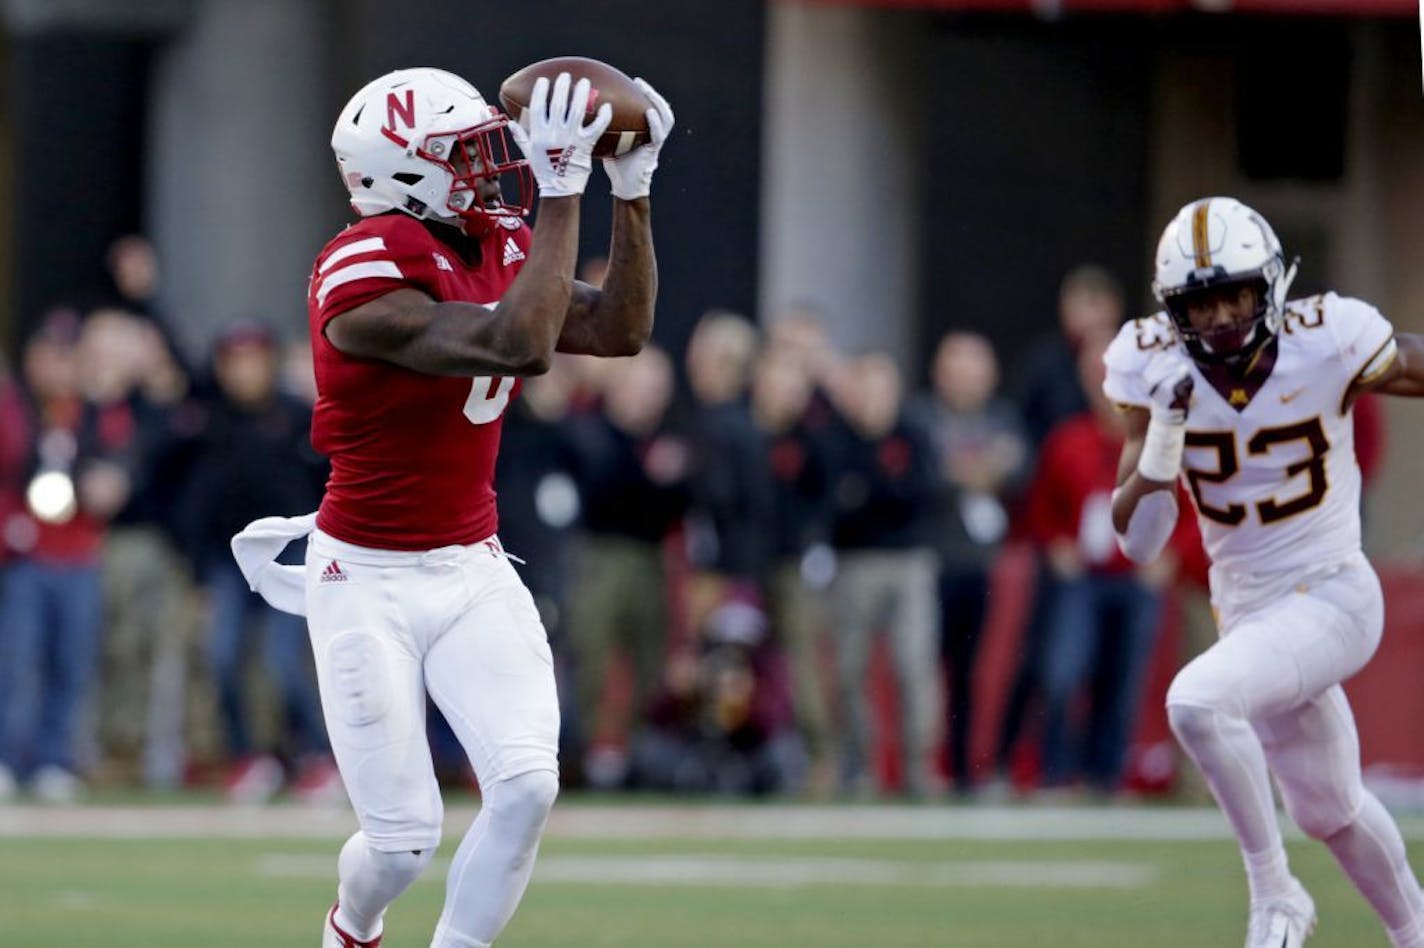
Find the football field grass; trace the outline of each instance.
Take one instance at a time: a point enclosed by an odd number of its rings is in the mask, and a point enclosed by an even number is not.
[[[1244,933],[1244,881],[1236,850],[1215,813],[1189,810],[920,807],[700,807],[561,804],[527,896],[500,947],[611,946],[622,948],[1005,946],[1012,948],[1239,946]],[[248,811],[188,807],[78,808],[66,812],[22,806],[0,809],[0,942],[12,948],[185,948],[316,947],[322,914],[333,896],[335,855],[350,824],[349,814],[312,814],[294,808]],[[1309,948],[1365,948],[1387,944],[1382,931],[1321,846],[1294,837],[1290,845],[1293,867],[1317,899],[1322,923]],[[386,948],[426,947],[443,897],[443,872],[471,810],[455,808],[436,862],[388,914]]]

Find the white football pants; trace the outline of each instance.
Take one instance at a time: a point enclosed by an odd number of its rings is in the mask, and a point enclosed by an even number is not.
[[[449,889],[452,901],[468,891],[480,892],[512,911],[527,882],[539,835],[557,789],[558,708],[550,647],[534,602],[495,538],[471,545],[420,552],[380,551],[349,545],[316,531],[310,537],[306,565],[306,608],[330,742],[367,846],[379,853],[404,853],[434,849],[440,840],[443,810],[426,735],[426,694],[436,703],[462,745],[490,804],[509,786],[511,803],[490,808],[456,858],[457,865],[509,866],[502,878],[479,878]],[[447,904],[443,927],[457,929],[465,911]],[[492,940],[497,931],[470,932],[469,944]],[[520,851],[482,856],[483,849],[507,844]],[[483,918],[497,918],[501,928],[509,913],[481,912]],[[536,787],[516,778],[544,774]],[[490,828],[504,811],[511,826]],[[374,928],[375,905],[361,913]]]
[[[1240,840],[1249,871],[1255,863],[1274,862],[1284,874],[1285,861],[1267,771],[1275,774],[1287,812],[1307,835],[1325,841],[1393,933],[1415,927],[1424,915],[1424,899],[1406,861],[1403,843],[1394,822],[1362,784],[1357,731],[1341,683],[1362,668],[1377,648],[1383,629],[1383,600],[1377,577],[1362,554],[1321,570],[1292,576],[1235,576],[1213,569],[1212,588],[1223,636],[1179,672],[1168,691],[1167,702],[1172,728],[1204,774]]]

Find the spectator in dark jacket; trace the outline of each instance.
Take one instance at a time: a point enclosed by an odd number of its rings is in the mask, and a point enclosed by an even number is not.
[[[335,792],[337,778],[329,755],[303,619],[271,608],[248,587],[230,552],[230,538],[252,520],[273,514],[298,515],[317,509],[325,467],[309,444],[310,410],[303,402],[278,390],[279,352],[275,335],[262,323],[243,321],[228,326],[216,341],[213,362],[217,394],[208,407],[208,417],[181,506],[182,530],[210,604],[208,644],[233,766],[226,787],[234,800],[253,801],[267,798],[279,789],[285,777],[279,753],[297,770],[296,789],[303,795],[321,796]],[[245,657],[249,646],[260,640],[265,670],[277,683],[286,730],[276,742],[259,745],[246,695]],[[252,618],[262,621],[257,640],[250,635]]]
[[[688,516],[688,550],[693,572],[688,591],[687,628],[701,628],[707,614],[734,592],[743,597],[758,586],[771,556],[765,526],[773,515],[772,487],[764,438],[753,423],[747,401],[747,391],[758,342],[756,329],[740,315],[714,310],[701,317],[690,338],[685,360],[692,401],[684,423],[692,448],[692,506]]]
[[[582,511],[576,478],[578,471],[571,430],[574,423],[568,415],[574,380],[562,355],[548,374],[526,379],[520,397],[511,402],[505,414],[495,478],[499,496],[499,533],[503,547],[526,563],[519,568],[539,611],[556,664],[561,716],[561,762],[571,765],[578,757],[577,735],[582,731],[572,685],[575,665],[568,633],[569,600],[578,553],[578,526]],[[463,768],[468,765],[462,748],[452,739],[449,757]]]
[[[197,653],[190,578],[173,544],[171,502],[186,477],[183,424],[192,423],[197,407],[186,398],[186,375],[174,365],[162,337],[151,324],[124,310],[100,309],[87,316],[79,344],[81,382],[87,399],[103,414],[130,485],[126,501],[109,522],[103,553],[105,625],[98,724],[106,780],[129,783],[142,778],[151,786],[172,788],[181,780],[186,762],[185,735],[189,653]]]
[[[845,790],[857,793],[870,788],[870,720],[864,688],[872,633],[883,626],[888,630],[900,702],[904,793],[922,797],[933,791],[929,759],[935,735],[939,690],[938,662],[939,620],[936,598],[937,560],[930,535],[939,489],[935,452],[925,432],[909,421],[902,409],[902,379],[896,364],[886,355],[874,352],[851,361],[835,384],[833,398],[846,421],[832,493],[835,505],[832,538],[837,558],[834,625],[841,709],[845,715],[841,779]]]
[[[1124,316],[1124,301],[1120,283],[1109,271],[1095,264],[1083,264],[1065,275],[1059,291],[1057,328],[1032,340],[1019,356],[1012,389],[1030,445],[1039,446],[1058,422],[1088,410],[1089,400],[1079,381],[1077,358],[1085,341],[1115,333]]]
[[[668,422],[674,384],[672,364],[664,351],[648,345],[635,357],[623,361],[605,380],[602,412],[580,416],[571,426],[583,515],[583,532],[568,626],[570,641],[576,654],[576,693],[582,745],[599,760],[590,759],[589,780],[602,784],[620,782],[623,768],[614,747],[624,736],[601,726],[597,715],[614,649],[623,648],[632,660],[634,710],[641,713],[659,685],[667,651],[669,603],[663,544],[684,516],[688,504],[689,450],[686,440]]]
[[[164,356],[163,362],[153,361],[144,385],[157,402],[165,403],[177,397],[191,382],[192,367],[183,350],[173,325],[160,308],[157,301],[162,273],[160,259],[152,242],[142,234],[125,234],[112,241],[105,258],[110,284],[101,295],[101,308],[114,307],[135,317],[150,331],[157,334]],[[157,395],[159,387],[167,390],[167,396]]]
[[[771,565],[765,580],[766,598],[773,633],[787,653],[790,664],[795,719],[810,760],[811,792],[830,790],[830,734],[824,677],[821,672],[826,616],[820,602],[832,580],[834,557],[830,550],[832,454],[829,432],[807,423],[815,385],[802,360],[782,347],[772,346],[758,359],[753,378],[751,406],[754,420],[766,440],[773,490],[772,518],[763,526],[770,539]]]
[[[930,433],[936,452],[942,487],[935,543],[940,560],[939,593],[944,658],[948,673],[948,755],[957,792],[970,793],[975,782],[970,771],[969,740],[971,732],[973,666],[987,612],[990,571],[1007,532],[1006,497],[1024,469],[1028,452],[1013,404],[996,397],[999,365],[989,341],[974,332],[951,332],[940,341],[932,367],[933,392],[913,405],[914,414]]]

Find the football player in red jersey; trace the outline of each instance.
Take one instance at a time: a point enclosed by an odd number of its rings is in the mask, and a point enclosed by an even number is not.
[[[358,220],[329,242],[315,261],[308,302],[318,395],[312,441],[331,461],[332,473],[314,525],[311,518],[257,521],[233,545],[255,590],[307,614],[328,731],[360,828],[340,851],[338,899],[326,917],[323,948],[379,945],[386,908],[426,867],[441,837],[442,805],[425,735],[426,694],[436,703],[462,743],[482,788],[483,808],[454,856],[432,946],[488,946],[509,920],[529,880],[540,836],[557,792],[558,709],[549,646],[533,601],[499,544],[493,478],[503,413],[523,377],[545,372],[555,351],[618,357],[637,353],[651,332],[656,285],[648,195],[652,172],[674,118],[666,102],[644,83],[652,142],[604,163],[615,200],[608,275],[601,289],[574,280],[580,199],[593,165],[592,149],[612,116],[608,104],[589,116],[590,83],[539,79],[521,124],[512,124],[463,79],[437,69],[393,71],[365,86],[342,110],[331,141]],[[271,547],[310,531],[303,588],[275,578]],[[525,225],[531,182],[539,187],[538,223]],[[508,146],[507,132],[526,157],[521,161]]]

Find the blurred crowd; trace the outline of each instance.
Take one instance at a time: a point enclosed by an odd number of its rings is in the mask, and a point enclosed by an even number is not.
[[[926,390],[917,393],[887,352],[839,352],[816,308],[798,305],[756,324],[734,312],[710,311],[697,322],[680,363],[656,345],[627,360],[561,357],[508,408],[499,460],[501,535],[537,600],[557,658],[564,726],[561,751],[566,786],[731,794],[963,796],[1043,789],[1112,795],[1121,789],[1148,668],[1168,603],[1179,604],[1197,648],[1213,634],[1203,598],[1205,563],[1191,517],[1184,517],[1167,557],[1144,569],[1119,555],[1108,509],[1122,436],[1120,413],[1100,395],[1101,355],[1126,315],[1121,288],[1106,270],[1084,265],[1064,277],[1055,329],[1025,346],[1008,375],[984,335],[957,329],[935,342]],[[189,363],[154,299],[158,262],[142,237],[125,237],[110,252],[111,288],[45,312],[0,386],[0,799],[23,791],[43,800],[71,800],[88,786],[217,787],[233,801],[340,799],[340,783],[328,753],[303,620],[272,610],[249,590],[229,554],[228,538],[255,517],[315,510],[326,470],[307,440],[313,394],[308,341],[251,318],[225,326],[201,363]],[[1022,600],[1012,680],[988,753],[974,754],[976,666],[999,590]],[[431,709],[431,737],[444,780],[469,782],[460,749]],[[995,582],[1007,548],[1034,564],[1016,587]],[[595,260],[580,276],[598,282]]]

